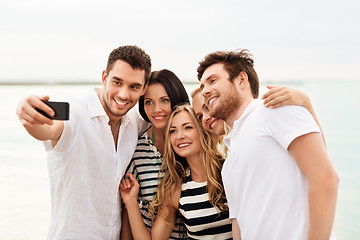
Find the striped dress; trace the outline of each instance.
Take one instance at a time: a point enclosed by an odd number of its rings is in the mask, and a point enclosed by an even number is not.
[[[188,237],[191,239],[217,240],[232,239],[232,228],[231,221],[228,214],[221,212],[210,203],[207,188],[207,182],[196,182],[192,180],[189,173],[182,183],[182,187],[179,206],[179,210],[188,232]]]
[[[151,216],[149,212],[149,202],[151,202],[153,198],[156,194],[158,183],[157,177],[159,172],[162,161],[162,157],[160,153],[156,147],[152,144],[151,140],[148,136],[147,131],[139,137],[136,149],[132,159],[126,171],[128,173],[132,173],[139,183],[140,187],[138,197],[138,202],[141,214],[146,226],[150,231],[152,224]],[[187,239],[186,229],[183,222],[179,216],[176,220],[176,224],[174,229],[171,235],[170,239]]]

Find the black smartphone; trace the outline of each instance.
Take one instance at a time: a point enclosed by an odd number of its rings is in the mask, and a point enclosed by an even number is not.
[[[62,102],[46,101],[42,101],[54,110],[55,114],[52,118],[48,114],[41,110],[37,108],[35,109],[39,112],[45,116],[53,120],[69,120],[69,103],[67,102]]]

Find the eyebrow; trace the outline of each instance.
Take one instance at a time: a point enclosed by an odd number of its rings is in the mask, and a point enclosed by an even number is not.
[[[133,83],[129,85],[134,86],[141,87],[144,85],[140,83]],[[116,76],[113,76],[112,78],[118,81],[123,82],[124,82],[124,80]]]
[[[167,96],[164,96],[160,97],[160,99],[166,99],[170,97]],[[147,99],[153,100],[151,99],[153,98],[147,97],[145,98],[144,99],[144,100]]]
[[[113,76],[112,78],[119,81],[124,81],[122,79],[116,76]]]
[[[185,126],[189,124],[195,124],[191,122],[186,122],[181,125],[184,126]],[[170,128],[176,128],[176,126],[172,125],[171,124]]]
[[[216,76],[218,74],[213,73],[215,74],[212,74],[204,80],[205,82],[209,81],[212,77]],[[204,87],[204,86],[201,82],[200,84],[200,89],[201,91]]]
[[[218,74],[214,73],[212,74],[208,77],[204,80],[207,81],[208,81],[215,76],[218,76],[216,75]]]

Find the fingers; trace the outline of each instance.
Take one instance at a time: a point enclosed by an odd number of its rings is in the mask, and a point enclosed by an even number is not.
[[[275,98],[271,100],[269,100],[265,105],[265,103],[264,101],[265,107],[272,108],[278,108],[278,107],[287,105],[288,98],[287,97],[283,95],[280,95]]]
[[[128,172],[127,177],[129,177],[129,179],[133,182],[137,182],[136,178],[132,175],[134,174],[129,173]]]
[[[133,174],[128,173],[121,181],[120,186],[121,189],[124,190],[131,189],[133,186],[138,187],[139,185],[138,181],[137,180],[133,175]]]
[[[273,89],[268,92],[269,94],[265,97],[265,94],[264,97],[266,98],[262,98],[264,99],[264,103],[265,105],[269,103],[270,102],[275,100],[275,102],[277,98],[282,97],[288,98],[288,95],[285,90],[282,89],[282,90],[277,89],[273,91]],[[282,99],[279,100],[283,101]]]
[[[132,186],[130,179],[127,177],[126,177],[122,179],[120,184],[120,188],[123,190],[126,190],[131,188]]]
[[[267,85],[266,88],[271,89],[275,87],[277,86],[275,86]]]
[[[51,116],[54,116],[54,112],[49,106],[42,102],[42,100],[48,100],[49,96],[39,97],[32,95],[21,101],[18,106],[16,112],[20,120],[23,124],[23,125],[38,124],[53,124],[52,120],[46,117],[37,111],[36,108],[40,109],[46,113]]]
[[[268,86],[266,87],[270,90],[268,91],[264,94],[263,93],[262,99],[265,99],[271,95],[278,92],[282,91],[284,88],[285,87],[272,86]]]

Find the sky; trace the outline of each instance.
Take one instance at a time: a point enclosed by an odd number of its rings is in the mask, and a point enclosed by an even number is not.
[[[152,58],[153,70],[166,68],[173,71],[184,81],[196,81],[196,69],[199,61],[208,53],[219,50],[248,49],[254,57],[256,70],[261,81],[325,81],[360,81],[360,2],[356,0],[333,1],[313,0],[293,1],[283,0],[262,1],[250,0],[239,1],[189,0],[178,1],[166,0],[133,0],[129,1],[115,0],[60,0],[0,0],[0,82],[34,81],[50,83],[60,81],[87,81],[100,82],[102,72],[105,68],[108,55],[115,48],[122,45],[137,45],[146,51]]]

